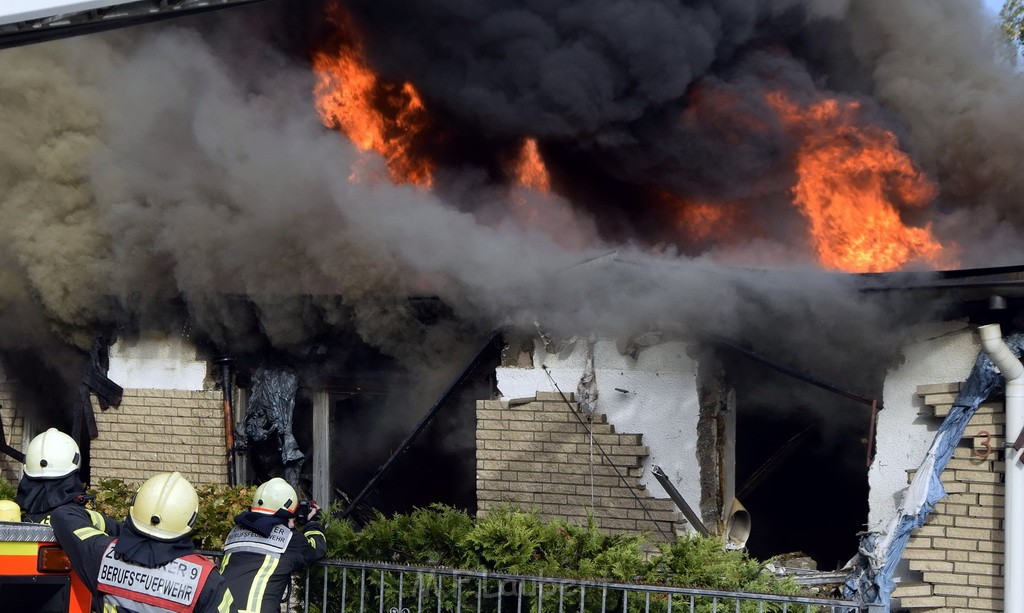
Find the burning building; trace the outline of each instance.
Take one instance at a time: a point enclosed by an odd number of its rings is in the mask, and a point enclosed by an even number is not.
[[[898,509],[907,475],[926,453],[934,417],[966,378],[979,350],[972,327],[1020,309],[1013,282],[1020,260],[1021,82],[980,9],[960,2],[768,0],[545,3],[302,0],[252,6],[0,51],[0,217],[0,345],[6,377],[4,419],[14,440],[53,424],[75,431],[90,447],[93,476],[126,476],[167,463],[168,448],[192,445],[198,480],[248,480],[267,470],[292,469],[321,500],[360,495],[382,466],[395,467],[372,504],[393,510],[442,496],[474,508],[516,499],[561,514],[629,506],[637,513],[603,518],[631,529],[688,530],[654,473],[657,465],[709,532],[726,530],[738,498],[754,522],[747,545],[760,556],[803,549],[831,569],[857,552],[859,530],[879,530]],[[1002,599],[1001,582],[984,578],[953,589],[927,573],[963,571],[957,542],[941,560],[906,561],[898,578],[922,582],[903,604],[967,609]],[[395,452],[408,448],[458,476],[459,491],[414,491]],[[928,539],[993,543],[981,578],[1001,573],[1000,511],[991,510],[985,528],[957,523]],[[965,450],[955,471],[999,484],[996,457]],[[72,18],[0,26],[0,39],[76,22]],[[248,443],[233,473],[224,465],[232,434]],[[604,446],[625,472],[598,475]],[[495,330],[503,331],[503,355],[480,350]],[[538,466],[517,464],[530,454],[551,454]],[[562,471],[566,481],[533,479]],[[988,310],[993,295],[1008,308]]]

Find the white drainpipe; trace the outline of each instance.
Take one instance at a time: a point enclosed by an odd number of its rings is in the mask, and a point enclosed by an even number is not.
[[[1005,405],[1006,415],[1004,455],[1005,470],[1004,549],[1004,612],[1009,613],[1019,613],[1024,611],[1024,548],[1024,522],[1021,515],[1024,511],[1024,467],[1021,463],[1020,452],[1013,450],[1012,445],[1015,438],[1024,428],[1024,367],[1005,343],[998,323],[979,327],[983,349],[987,352],[1006,380],[1005,391]]]

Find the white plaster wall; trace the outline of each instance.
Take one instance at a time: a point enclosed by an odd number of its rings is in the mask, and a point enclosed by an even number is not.
[[[180,336],[161,337],[149,337],[128,342],[119,340],[110,348],[108,377],[116,383],[127,389],[151,389],[193,391],[203,390],[207,372],[207,363],[197,359],[195,346]]]
[[[637,360],[619,354],[614,341],[596,342],[594,358],[595,376],[598,392],[596,413],[605,414],[618,433],[643,435],[642,443],[650,448],[650,455],[644,465],[644,475],[641,480],[655,498],[669,498],[651,472],[651,465],[659,465],[695,512],[699,509],[700,497],[699,469],[696,450],[699,409],[696,382],[696,363],[685,354],[687,344],[680,342],[669,342],[642,349]],[[497,386],[503,400],[533,396],[538,391],[556,391],[552,378],[565,395],[575,392],[586,362],[586,340],[580,339],[571,354],[563,358],[546,352],[539,342],[535,346],[533,368],[497,368]],[[545,364],[551,371],[551,379],[542,368]]]
[[[868,529],[873,531],[883,529],[893,517],[907,485],[907,470],[916,469],[923,459],[934,438],[936,427],[930,424],[936,420],[919,415],[924,409],[923,399],[916,392],[918,385],[939,383],[962,382],[967,378],[981,348],[976,331],[964,322],[948,322],[921,327],[917,332],[916,341],[904,349],[905,362],[887,375],[884,386],[883,399],[884,409],[877,414],[875,458],[869,470],[869,507]]]

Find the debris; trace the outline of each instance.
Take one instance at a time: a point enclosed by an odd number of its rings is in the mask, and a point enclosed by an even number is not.
[[[253,384],[244,419],[244,431],[247,442],[259,442],[271,440],[271,436],[275,436],[285,480],[294,486],[297,485],[299,473],[306,455],[301,451],[292,431],[293,414],[298,383],[298,377],[293,371],[285,369],[261,367],[253,374]]]

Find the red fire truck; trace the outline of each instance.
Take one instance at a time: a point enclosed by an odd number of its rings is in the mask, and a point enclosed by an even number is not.
[[[50,525],[0,521],[0,610],[9,611],[47,613],[88,613],[91,605],[91,595],[86,587],[72,570],[69,560],[58,544]]]

